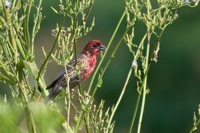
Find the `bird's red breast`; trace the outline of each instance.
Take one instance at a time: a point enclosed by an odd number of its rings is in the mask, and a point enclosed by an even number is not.
[[[82,72],[82,81],[83,81],[88,78],[89,78],[92,73],[94,70],[96,66],[96,60],[97,62],[96,55],[94,55],[90,57],[86,57],[84,67],[83,65]]]

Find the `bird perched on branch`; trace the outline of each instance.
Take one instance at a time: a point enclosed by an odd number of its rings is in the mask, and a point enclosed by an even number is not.
[[[97,58],[97,57],[101,51],[103,51],[106,47],[98,40],[93,40],[89,42],[88,42],[83,50],[79,56],[78,54],[77,61],[75,59],[70,61],[66,67],[66,70],[61,71],[56,77],[53,81],[46,89],[51,89],[49,94],[47,98],[47,102],[48,102],[54,99],[61,91],[65,89],[68,85],[67,80],[69,83],[69,88],[72,89],[78,85],[81,82],[85,80],[90,77],[96,66]]]

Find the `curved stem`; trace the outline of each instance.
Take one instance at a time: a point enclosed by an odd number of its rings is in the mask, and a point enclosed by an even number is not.
[[[58,33],[57,34],[56,38],[51,49],[46,58],[41,66],[39,70],[38,75],[36,80],[39,85],[41,83],[39,82],[41,74],[44,68],[47,63],[47,62],[49,59],[56,45],[61,31],[65,21],[65,19],[67,15],[70,10],[70,8],[73,6],[70,6],[64,15],[60,26],[59,29]],[[75,0],[72,2],[74,3],[75,1]],[[43,87],[42,89],[44,89]]]
[[[122,21],[123,20],[125,16],[125,12],[124,12],[121,17],[112,35],[110,40],[104,53],[100,61],[97,66],[91,79],[91,81],[89,85],[89,87],[87,93],[89,94],[91,90],[94,80],[101,65],[104,59],[107,54],[112,42],[114,38],[115,37],[120,25],[121,25]],[[118,47],[121,42],[119,43],[118,43],[114,51],[115,51],[116,51]],[[106,69],[107,68],[104,68],[104,73]],[[95,90],[92,92],[97,92]],[[102,73],[101,78],[103,75]],[[114,53],[116,52],[112,52]],[[108,62],[107,64],[109,64]]]
[[[135,61],[133,61],[129,70],[129,72],[126,79],[124,86],[121,93],[115,106],[110,117],[108,124],[106,129],[107,129],[106,133],[110,132],[108,131],[110,130],[108,130],[114,115],[119,105],[119,104],[121,101],[127,87],[130,77],[132,73],[133,67],[132,67],[134,62]]]
[[[117,44],[112,53],[103,70],[100,76],[99,75],[100,80],[103,76],[105,72],[111,61],[115,55],[116,52],[123,40],[125,36],[131,27],[132,26],[128,26],[125,31],[124,33]],[[96,84],[95,88],[92,93],[92,97],[93,97],[98,87],[98,84]],[[132,23],[134,23],[136,19],[136,17],[134,17],[131,22]],[[123,18],[125,16],[125,12],[124,11]],[[120,20],[122,21],[121,18]]]
[[[89,94],[94,81],[94,79],[96,76],[97,72],[99,69],[107,53],[114,38],[115,37],[120,25],[121,25],[122,21],[124,18],[126,14],[126,11],[124,11],[117,25],[109,42],[105,52],[104,53],[93,75],[89,86],[88,93]],[[100,80],[103,76],[106,70],[114,56],[116,52],[119,47],[125,36],[128,32],[130,28],[134,25],[137,17],[136,18],[136,14],[131,21],[130,24],[131,25],[128,25],[124,33],[117,44],[116,45],[111,55],[104,68],[100,76],[99,77]],[[96,91],[98,87],[98,83],[97,83],[92,93],[92,98],[96,92]],[[140,9],[140,11],[143,7],[143,4]]]

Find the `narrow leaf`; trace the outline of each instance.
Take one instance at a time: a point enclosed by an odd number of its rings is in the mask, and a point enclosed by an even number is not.
[[[38,69],[35,63],[33,62],[23,61],[25,67],[34,79],[37,79],[38,73]]]

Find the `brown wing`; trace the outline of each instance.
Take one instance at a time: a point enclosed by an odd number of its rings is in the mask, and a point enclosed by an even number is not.
[[[80,70],[77,70],[76,70],[74,66],[75,66],[75,60],[71,60],[68,65],[67,67],[67,71],[68,75],[67,75],[70,79],[70,80],[69,84],[70,88],[75,88],[73,87],[77,86],[80,81],[80,76],[82,75],[78,76],[78,74]],[[58,75],[56,77],[52,82],[46,89],[54,88],[56,84],[57,85],[63,87],[67,87],[67,85],[65,75],[66,74],[65,70],[61,70],[63,71],[60,71]],[[79,68],[77,69],[81,69],[81,66],[82,68],[85,62],[85,59],[83,58],[87,58],[83,55],[79,55],[77,59],[77,66],[79,66]]]
[[[46,89],[48,89],[52,88],[47,98],[47,103],[53,99],[63,90],[67,87],[67,84],[65,74],[66,74],[65,70],[62,70],[56,77],[53,81]],[[75,60],[71,60],[73,61],[70,61],[66,69],[67,69],[67,75],[70,79],[69,84],[70,89],[71,89],[78,85],[78,84],[81,80],[80,75],[81,77],[81,72],[79,77],[78,74],[79,72],[75,69],[74,65],[75,67]],[[87,58],[85,56],[81,55],[80,55],[77,60],[77,66],[83,66],[81,65],[85,63],[85,59],[83,58]],[[82,69],[79,67],[78,67],[78,69]]]

